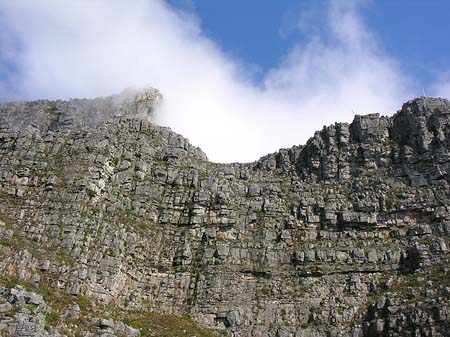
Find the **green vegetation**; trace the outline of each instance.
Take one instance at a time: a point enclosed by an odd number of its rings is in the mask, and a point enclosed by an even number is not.
[[[97,327],[97,318],[103,318],[112,319],[116,321],[121,321],[130,326],[141,331],[141,336],[146,337],[189,337],[193,336],[202,337],[213,337],[218,335],[195,324],[190,318],[185,316],[181,317],[175,315],[141,311],[137,312],[125,312],[112,304],[104,305],[83,295],[73,296],[66,293],[65,291],[51,288],[43,284],[38,286],[25,281],[0,278],[0,284],[11,289],[16,286],[21,286],[27,291],[41,294],[47,305],[51,308],[51,312],[46,312],[45,324],[46,328],[55,327],[62,331],[68,327],[72,330],[72,334],[66,334],[69,336],[83,336],[85,331],[94,331]],[[74,304],[78,304],[80,308],[80,314],[78,319],[70,318],[61,319],[61,313]],[[18,311],[17,307],[3,314],[7,317],[13,317]],[[25,306],[31,311],[38,310],[38,306],[31,304]],[[225,337],[226,333],[222,332]]]
[[[270,295],[271,291],[269,287],[268,286],[264,286],[263,288],[262,286],[261,292],[263,295],[268,296]]]
[[[304,323],[300,324],[300,328],[302,329],[306,329],[310,327],[310,324],[306,322],[307,323]]]
[[[388,196],[385,199],[386,208],[388,209],[392,209],[394,205],[394,201],[392,197]]]
[[[149,337],[189,337],[193,336],[202,337],[216,337],[216,334],[200,327],[188,318],[169,314],[148,313],[134,316],[132,315],[128,318],[124,319],[123,322],[128,325],[140,330],[142,336]]]
[[[147,221],[141,217],[135,214],[130,210],[120,210],[116,212],[114,217],[118,223],[120,223],[126,226],[130,226],[132,228],[138,233],[147,235],[151,233],[155,232],[156,228],[157,228],[155,223]]]
[[[93,198],[97,195],[95,191],[91,190],[87,190],[87,195],[91,198]]]
[[[53,292],[50,288],[44,287],[37,287],[33,284],[29,282],[22,281],[15,279],[0,279],[0,284],[8,288],[12,288],[16,286],[21,286],[27,291],[36,293],[42,295],[44,301],[50,301],[52,298]]]
[[[46,316],[46,327],[55,326],[58,322],[59,324],[60,318],[60,314],[56,312],[52,312],[47,315]]]

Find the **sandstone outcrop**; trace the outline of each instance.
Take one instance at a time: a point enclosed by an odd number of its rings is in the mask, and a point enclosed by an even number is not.
[[[93,100],[49,101],[0,104],[0,276],[0,333],[15,336],[101,336],[164,336],[152,315],[186,316],[213,333],[197,328],[197,337],[217,333],[239,336],[449,336],[450,326],[450,190],[450,101],[423,97],[407,102],[392,118],[377,115],[356,116],[351,124],[339,123],[321,129],[304,145],[281,150],[248,164],[220,164],[209,162],[205,154],[181,136],[148,120],[161,95],[155,90],[127,93],[125,100],[112,97]]]

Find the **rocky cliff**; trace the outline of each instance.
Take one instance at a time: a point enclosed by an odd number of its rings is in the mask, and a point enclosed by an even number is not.
[[[145,90],[94,100],[48,101],[0,104],[0,334],[7,336],[207,336],[217,335],[274,337],[301,336],[450,336],[450,189],[450,102],[442,99],[420,98],[407,102],[394,117],[356,116],[352,124],[338,123],[316,132],[306,145],[283,149],[249,164],[218,164],[209,162],[202,151],[171,130],[152,124],[149,119],[161,96],[154,90]]]

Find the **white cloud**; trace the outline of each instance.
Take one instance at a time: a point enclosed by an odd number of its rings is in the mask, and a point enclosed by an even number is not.
[[[239,62],[226,55],[218,46],[203,35],[199,21],[192,13],[176,11],[161,0],[137,0],[130,2],[115,0],[82,0],[72,1],[50,0],[0,0],[1,51],[0,60],[12,59],[19,71],[13,78],[14,90],[7,86],[4,80],[0,80],[0,98],[46,98],[91,97],[119,92],[126,86],[152,86],[160,89],[166,100],[158,115],[158,122],[171,127],[190,139],[193,144],[200,146],[213,161],[250,161],[279,148],[304,143],[316,129],[336,121],[352,121],[353,111],[361,114],[375,112],[386,114],[394,112],[409,95],[405,77],[394,62],[380,48],[375,38],[362,22],[358,10],[359,2],[332,0],[324,11],[328,13],[319,30],[307,29],[310,24],[305,21],[298,24],[308,42],[293,46],[277,67],[267,73],[262,83],[254,84],[250,79],[252,74]]]

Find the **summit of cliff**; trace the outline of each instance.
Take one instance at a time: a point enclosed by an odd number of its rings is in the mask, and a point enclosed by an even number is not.
[[[0,103],[0,132],[16,132],[25,129],[31,129],[45,135],[48,131],[58,131],[70,130],[83,127],[92,128],[103,122],[110,121],[115,118],[128,116],[126,117],[145,118],[152,119],[154,111],[162,100],[162,95],[158,90],[151,88],[127,88],[119,94],[91,99],[49,100],[41,100],[29,102],[20,102]]]

